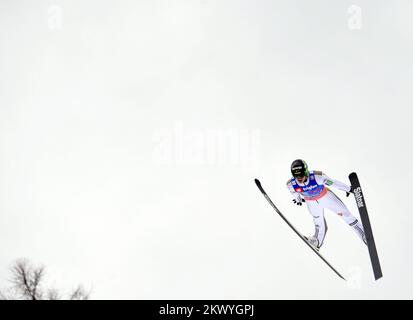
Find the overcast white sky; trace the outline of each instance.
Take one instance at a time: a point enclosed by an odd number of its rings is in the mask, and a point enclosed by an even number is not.
[[[413,3],[409,1],[353,1],[139,0],[62,0],[58,1],[0,0],[0,287],[7,285],[8,267],[15,258],[26,257],[47,267],[51,284],[69,289],[78,283],[93,286],[95,299],[348,299],[413,298],[411,234],[413,220],[408,192],[412,179],[411,112],[413,73]],[[385,278],[374,282],[367,251],[351,229],[333,213],[326,213],[329,230],[322,253],[351,280],[346,283],[340,280],[302,243],[272,210],[252,181],[259,177],[278,208],[305,234],[313,233],[312,219],[305,208],[295,207],[285,186],[292,160],[304,157],[312,169],[322,170],[332,177],[347,183],[349,173],[356,170],[363,186]],[[354,214],[358,215],[353,199],[343,199]]]

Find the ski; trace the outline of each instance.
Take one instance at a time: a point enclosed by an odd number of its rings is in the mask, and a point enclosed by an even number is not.
[[[300,232],[296,229],[280,211],[274,204],[263,188],[260,181],[257,179],[255,179],[255,182],[258,188],[266,199],[270,204],[273,208],[279,215],[287,224],[299,237],[300,239],[306,243],[308,247],[324,261],[330,269],[334,271],[341,279],[346,280],[326,259],[322,256],[316,248],[312,246]]]
[[[376,280],[380,279],[383,276],[377,251],[370,222],[368,214],[365,200],[360,184],[357,174],[354,172],[349,175],[352,188],[360,215],[360,216],[365,233],[367,242],[368,249],[373,270],[375,279]]]

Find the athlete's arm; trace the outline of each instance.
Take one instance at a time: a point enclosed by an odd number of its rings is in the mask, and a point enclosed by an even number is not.
[[[287,187],[290,192],[294,198],[297,202],[302,202],[303,200],[299,193],[297,193],[294,189],[292,185],[291,180],[288,180],[286,186],[287,184]]]
[[[332,178],[331,178],[322,172],[320,171],[314,171],[316,182],[320,185],[322,184],[328,186],[333,186],[338,189],[346,192],[350,192],[351,188],[350,186],[346,184]]]

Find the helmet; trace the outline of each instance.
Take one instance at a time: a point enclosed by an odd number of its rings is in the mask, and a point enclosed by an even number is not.
[[[294,160],[291,166],[291,172],[294,178],[301,177],[308,177],[309,175],[308,167],[305,161],[300,159]]]

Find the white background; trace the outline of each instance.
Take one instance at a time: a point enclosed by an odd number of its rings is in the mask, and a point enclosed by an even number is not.
[[[46,1],[0,0],[0,287],[8,286],[8,267],[16,258],[25,257],[47,267],[49,284],[68,289],[80,282],[93,289],[92,299],[381,299],[412,298],[411,209],[409,190],[412,180],[411,120],[413,49],[412,1],[304,1],[130,0]],[[348,173],[357,171],[364,190],[385,278],[374,282],[367,251],[352,230],[335,214],[325,213],[329,229],[322,253],[351,280],[345,283],[332,272],[292,233],[261,196],[252,180],[257,177],[282,212],[306,235],[314,230],[308,210],[294,206],[285,184],[290,175],[289,168],[294,158],[304,158],[310,166],[348,184]],[[261,138],[254,143],[253,163],[185,163],[175,154],[163,164],[159,160],[159,132],[172,132],[178,124],[201,135],[212,129],[259,132]],[[355,201],[336,191],[357,216]],[[352,4],[362,10],[356,18]],[[172,136],[169,146],[178,140]]]

